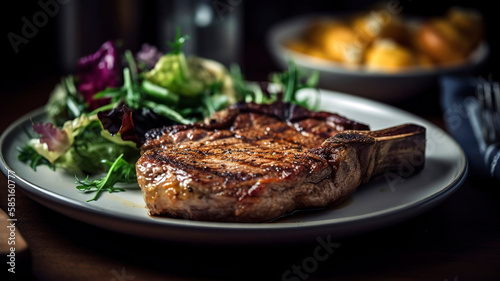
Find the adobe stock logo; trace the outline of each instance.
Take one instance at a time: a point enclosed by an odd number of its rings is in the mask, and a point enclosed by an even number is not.
[[[38,33],[39,29],[45,26],[49,21],[49,17],[52,18],[57,15],[60,9],[60,5],[65,5],[71,0],[51,0],[45,1],[41,0],[37,2],[41,9],[34,13],[30,20],[25,16],[21,18],[22,25],[20,34],[12,32],[7,33],[7,37],[16,55],[19,51],[19,47],[21,44],[25,44],[29,43],[29,39],[34,38]]]

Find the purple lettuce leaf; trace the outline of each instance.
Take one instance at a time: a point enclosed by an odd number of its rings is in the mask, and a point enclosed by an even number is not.
[[[43,124],[42,122],[37,124],[33,124],[33,130],[37,133],[41,135],[40,140],[39,138],[40,143],[46,143],[49,151],[59,152],[63,152],[67,150],[70,146],[70,141],[66,132],[57,128],[54,124],[50,123]]]
[[[91,110],[107,104],[110,102],[110,98],[93,99],[95,94],[109,87],[113,88],[121,86],[122,75],[121,64],[121,58],[113,41],[105,41],[96,52],[87,56],[80,58],[77,67],[77,75],[79,80],[78,91],[82,94]]]
[[[111,110],[98,112],[98,117],[101,122],[103,129],[107,130],[113,136],[120,133],[122,139],[126,141],[132,141],[138,145],[139,139],[134,128],[134,123],[132,117],[132,111],[123,104],[119,105]]]
[[[104,129],[109,131],[109,133],[114,136],[119,133],[123,141],[133,141],[139,148],[145,141],[147,132],[152,129],[169,125],[177,124],[170,119],[143,108],[132,111],[123,104],[121,104],[111,110],[98,112],[98,117]]]
[[[141,49],[136,55],[136,59],[139,61],[144,63],[148,69],[152,69],[160,58],[164,55],[161,51],[158,50],[157,47],[146,43],[144,43],[141,48]]]

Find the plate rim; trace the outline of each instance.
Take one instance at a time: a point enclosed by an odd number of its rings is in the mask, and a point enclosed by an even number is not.
[[[91,220],[92,215],[104,216],[108,219],[118,219],[120,224],[136,224],[145,225],[153,228],[162,227],[175,227],[177,231],[198,229],[196,230],[231,232],[237,231],[266,232],[270,235],[274,234],[280,234],[288,230],[316,230],[320,229],[324,231],[334,225],[341,228],[367,221],[380,221],[388,218],[392,218],[384,224],[393,224],[403,219],[398,217],[411,218],[431,208],[423,205],[434,205],[439,203],[457,190],[466,179],[468,172],[468,160],[459,144],[445,131],[425,119],[399,108],[377,101],[365,98],[329,90],[321,89],[323,95],[331,95],[336,98],[347,98],[351,102],[358,102],[369,103],[370,107],[375,107],[379,109],[388,109],[399,114],[404,114],[424,124],[440,131],[448,137],[455,145],[459,149],[460,157],[463,163],[454,179],[443,187],[439,191],[419,200],[397,207],[367,214],[334,219],[330,219],[306,222],[260,223],[238,223],[193,221],[181,219],[149,220],[139,217],[126,217],[120,213],[114,213],[102,208],[94,208],[93,205],[60,195],[35,184],[17,175],[8,164],[3,153],[7,137],[20,129],[20,125],[31,118],[45,114],[43,106],[23,115],[7,127],[0,137],[0,168],[3,174],[7,176],[8,171],[13,171],[21,190],[30,198],[59,213],[93,225],[123,233],[127,233],[127,231],[113,229]],[[67,207],[76,212],[83,212],[83,215],[76,217],[60,212],[54,205]],[[412,210],[414,214],[410,215],[402,215]],[[174,237],[169,237],[168,240],[179,240]],[[378,228],[374,226],[366,230]],[[270,241],[277,240],[274,236]],[[132,230],[127,234],[134,234]],[[225,239],[224,242],[232,242]]]

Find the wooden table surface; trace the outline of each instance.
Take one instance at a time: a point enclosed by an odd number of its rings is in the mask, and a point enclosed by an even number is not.
[[[500,280],[500,182],[469,176],[461,188],[439,205],[424,214],[387,228],[333,241],[339,245],[325,260],[317,262],[317,269],[310,261],[319,242],[313,240],[302,244],[266,246],[210,246],[200,241],[199,245],[180,244],[154,241],[105,230],[70,218],[53,211],[28,198],[19,189],[16,193],[16,226],[29,245],[29,251],[25,257],[19,256],[16,264],[17,272],[6,276],[23,280],[123,280],[288,280],[282,278],[287,269],[292,271],[309,261],[309,272],[303,269],[287,276],[289,280],[422,280],[450,281],[481,280]],[[20,89],[2,97],[3,107],[0,120],[1,131],[21,115],[44,104],[57,78],[44,83],[25,85]],[[7,210],[7,179],[0,175],[0,208]],[[442,119],[434,112],[422,112],[422,116],[442,127]],[[2,262],[2,276],[7,273],[7,266]],[[420,106],[413,104],[405,109],[412,110]]]

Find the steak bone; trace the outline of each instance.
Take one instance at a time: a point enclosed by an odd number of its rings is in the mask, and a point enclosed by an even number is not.
[[[375,131],[345,131],[325,140],[317,153],[323,153],[328,160],[335,176],[334,181],[336,186],[341,186],[348,190],[353,190],[360,184],[369,182],[374,177],[390,172],[397,172],[398,176],[403,177],[407,177],[412,175],[423,169],[425,164],[425,147],[426,139],[425,135],[426,131],[424,127],[413,124],[406,124]]]

